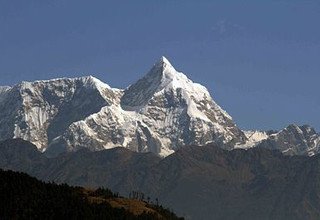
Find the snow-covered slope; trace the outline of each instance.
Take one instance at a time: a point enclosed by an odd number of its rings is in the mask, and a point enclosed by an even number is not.
[[[277,149],[281,151],[287,155],[305,155],[312,156],[320,152],[320,134],[317,134],[313,127],[307,125],[300,126],[293,124],[276,133],[272,134],[266,139],[257,144],[258,147],[263,147],[271,149]]]
[[[139,152],[152,152],[160,156],[165,157],[180,148],[187,145],[203,145],[213,142],[226,149],[242,148],[246,149],[257,146],[278,149],[287,154],[301,154],[312,155],[318,153],[320,148],[320,136],[310,126],[300,126],[292,125],[281,131],[275,133],[255,131],[241,131],[235,124],[232,119],[213,99],[206,88],[188,79],[186,75],[176,70],[165,57],[161,57],[144,77],[124,90],[114,89],[92,76],[75,78],[71,79],[67,78],[20,83],[11,87],[0,87],[0,140],[11,138],[21,138],[31,142],[37,146],[40,151],[44,151],[49,155],[53,156],[65,151],[74,151],[84,147],[93,150],[101,150],[121,146]]]
[[[214,102],[206,88],[196,83],[194,83],[183,74],[175,70],[174,68],[166,58],[162,57],[151,69],[145,76],[126,89],[120,100],[120,104],[114,103],[110,106],[103,107],[100,112],[89,116],[84,120],[73,123],[60,138],[56,139],[49,147],[48,152],[56,152],[59,147],[64,146],[63,150],[75,150],[84,146],[93,150],[97,150],[121,146],[125,147],[138,152],[153,152],[161,156],[166,156],[170,154],[180,147],[192,144],[203,145],[209,142],[216,142],[223,143],[226,148],[232,148],[231,146],[236,143],[244,143],[247,139],[242,132],[233,122],[231,117]]]
[[[299,126],[294,124],[292,124],[279,131],[243,131],[247,138],[247,142],[243,144],[236,144],[234,148],[247,149],[254,147],[261,147],[271,149],[275,149],[280,150],[283,154],[290,155],[305,155],[312,156],[320,152],[320,134],[315,131],[315,129],[308,125]]]
[[[109,105],[119,98],[119,91],[112,89],[107,85],[98,80],[90,76],[71,79],[66,78],[31,82],[23,82],[10,88],[1,89],[0,96],[0,139],[15,138],[22,138],[33,143],[42,151],[46,149],[51,140],[60,135],[68,128],[70,124],[76,121],[81,120],[94,113],[99,111],[104,106]]]
[[[247,141],[243,144],[237,144],[236,143],[235,148],[244,149],[246,149],[254,147],[258,144],[264,140],[268,139],[269,137],[270,136],[266,133],[268,132],[255,130],[254,131],[250,130],[251,131],[243,131],[246,137],[247,137]]]

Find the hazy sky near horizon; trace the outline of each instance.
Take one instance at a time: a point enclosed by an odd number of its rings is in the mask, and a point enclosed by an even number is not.
[[[275,0],[263,1],[204,1],[169,1],[165,0],[157,1],[148,0],[128,1],[89,1],[77,0],[65,1],[61,0],[51,1],[5,1],[0,0],[0,85],[12,85],[24,80],[29,81],[62,77],[74,77],[92,74],[113,87],[124,88],[144,75],[162,55],[166,56],[175,67],[186,74],[189,78],[206,86],[214,98],[234,119],[242,129],[280,129],[291,123],[310,124],[320,131],[320,95],[319,91],[320,73],[320,1]]]

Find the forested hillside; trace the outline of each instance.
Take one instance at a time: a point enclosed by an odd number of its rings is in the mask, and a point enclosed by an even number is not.
[[[150,204],[138,198],[133,198],[129,199],[120,197],[117,193],[114,193],[107,189],[100,188],[96,190],[91,190],[80,187],[72,187],[65,184],[45,183],[29,176],[26,174],[17,172],[0,170],[0,193],[1,197],[0,204],[0,219],[106,219],[110,220],[115,219],[122,219],[126,220],[137,219],[179,219],[175,214],[157,204]]]

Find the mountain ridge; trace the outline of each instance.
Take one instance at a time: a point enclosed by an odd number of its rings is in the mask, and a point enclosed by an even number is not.
[[[320,215],[320,193],[319,189],[320,179],[319,171],[320,165],[319,154],[312,157],[302,156],[285,156],[280,151],[260,147],[252,148],[247,150],[239,149],[228,151],[215,144],[211,144],[204,146],[187,146],[162,159],[151,153],[137,153],[124,148],[117,148],[93,152],[86,149],[75,152],[64,153],[55,158],[47,159],[44,154],[36,150],[35,146],[21,139],[0,142],[0,168],[26,172],[44,181],[54,181],[58,183],[66,183],[77,186],[94,187],[107,187],[123,195],[128,195],[132,190],[142,192],[154,199],[158,198],[161,204],[173,208],[175,212],[189,219],[297,219],[318,219]],[[25,153],[21,156],[21,149],[25,149]]]
[[[258,131],[254,132],[242,131],[234,122],[231,116],[215,102],[206,88],[199,84],[194,82],[181,72],[177,71],[165,57],[161,57],[142,78],[125,89],[112,88],[95,77],[91,76],[72,78],[60,78],[48,80],[39,80],[32,82],[23,82],[10,87],[0,87],[0,140],[11,138],[22,138],[35,144],[39,150],[52,157],[66,151],[75,151],[84,147],[94,151],[121,146],[137,152],[152,152],[162,157],[166,157],[182,147],[189,145],[204,145],[208,143],[216,143],[225,149],[248,148],[259,146],[279,149],[283,152],[292,155],[296,154],[313,155],[320,151],[320,135],[315,132],[307,132],[297,140],[292,133],[297,133],[300,127],[291,132],[284,132],[280,134],[282,142],[272,139],[277,136]],[[289,141],[291,145],[284,143]]]
[[[245,142],[246,138],[242,131],[236,126],[229,115],[218,105],[214,101],[205,87],[191,81],[186,75],[177,71],[165,57],[161,57],[144,77],[124,90],[115,89],[91,76],[70,79],[64,78],[31,82],[22,82],[1,93],[0,110],[4,110],[0,115],[0,139],[15,138],[22,138],[35,144],[40,151],[47,151],[48,155],[55,156],[64,151],[74,151],[86,146],[91,150],[100,150],[120,146],[139,152],[152,152],[163,157],[186,145],[193,144],[203,145],[209,142],[219,142],[224,143],[226,148],[231,148],[229,144]]]
[[[43,182],[31,177],[24,173],[8,171],[4,171],[0,169],[0,191],[3,199],[0,202],[0,213],[1,219],[67,219],[65,218],[74,219],[157,219],[161,220],[168,219],[182,219],[170,211],[155,203],[153,204],[146,200],[143,196],[127,198],[120,196],[105,188],[99,188],[95,190],[79,187],[74,187],[63,184],[59,185],[51,182],[47,183]]]

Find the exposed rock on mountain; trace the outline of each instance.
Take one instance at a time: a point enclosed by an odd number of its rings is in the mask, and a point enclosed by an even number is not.
[[[244,131],[248,141],[244,144],[236,144],[234,149],[247,149],[255,147],[259,147],[271,149],[276,149],[282,152],[283,154],[292,156],[295,155],[305,155],[312,156],[319,153],[320,149],[320,134],[315,131],[315,129],[308,125],[299,126],[294,124],[292,124],[287,127],[279,131],[269,130],[271,131]]]
[[[115,102],[119,92],[110,88],[109,86],[91,76],[72,79],[58,79],[45,81],[23,82],[10,88],[7,88],[0,93],[0,139],[15,138],[22,138],[35,144],[39,150],[44,151],[52,140],[63,133],[65,129],[69,127],[72,122],[80,120],[100,110],[103,106],[110,105]]]
[[[311,127],[307,125],[299,126],[292,124],[287,127],[279,132],[269,135],[269,138],[268,138],[257,145],[259,147],[263,147],[271,149],[278,149],[282,152],[287,155],[307,155],[312,156],[319,153],[320,143],[320,135],[316,133],[316,131]]]

